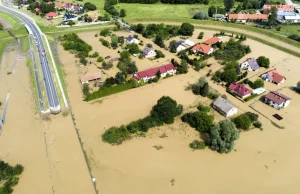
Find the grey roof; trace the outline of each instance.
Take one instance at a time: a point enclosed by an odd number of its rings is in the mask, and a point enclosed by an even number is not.
[[[130,42],[131,41],[135,38],[131,35],[130,35],[125,39]]]
[[[154,50],[154,49],[149,47],[145,47],[142,52],[147,55],[148,53]]]
[[[214,106],[217,107],[224,112],[227,113],[233,108],[237,108],[236,107],[223,98],[222,97],[218,97],[213,103]]]
[[[259,66],[255,58],[252,58],[248,59],[248,62],[251,68],[251,69],[256,70],[260,69],[259,68]]]
[[[297,14],[293,12],[292,12],[278,11],[277,12],[277,16],[294,16]]]

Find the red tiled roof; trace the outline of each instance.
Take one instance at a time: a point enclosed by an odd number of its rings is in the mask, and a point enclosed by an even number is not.
[[[58,2],[55,4],[55,7],[63,8],[65,4],[66,3]]]
[[[195,45],[192,49],[193,51],[200,52],[204,54],[208,54],[211,48],[210,46],[203,44],[199,44]]]
[[[39,12],[41,10],[39,8],[35,8],[34,10],[35,12]]]
[[[100,79],[101,75],[100,76],[100,72],[96,72],[96,73],[84,75],[85,76],[80,77],[81,82],[85,82],[94,80],[99,79]]]
[[[174,70],[176,69],[173,64],[170,63],[170,64],[160,66],[152,68],[142,71],[136,73],[133,77],[134,79],[139,80],[143,78],[148,77],[148,78],[151,77],[155,76],[158,71],[160,71],[162,73],[166,73],[167,71]]]
[[[269,75],[273,82],[278,83],[280,83],[284,78],[285,80],[285,77],[279,74],[277,70],[276,69],[272,69],[274,70],[270,70],[270,71],[266,73]]]
[[[230,84],[229,89],[233,91],[240,96],[243,97],[252,93],[252,90],[248,89],[245,85],[241,84],[239,84],[234,82]]]
[[[205,41],[204,44],[210,45],[214,44],[220,40],[219,37],[215,36]]]
[[[54,12],[50,12],[46,14],[46,17],[55,17],[59,15],[58,13]]]
[[[281,103],[288,101],[286,100],[290,100],[292,99],[284,95],[279,93],[280,92],[274,91],[272,91],[266,95],[265,94],[265,98],[266,98],[278,104],[283,104]]]
[[[268,10],[272,9],[270,8],[274,6],[276,7],[278,11],[289,11],[293,12],[294,10],[294,6],[292,5],[273,5],[265,4],[263,8],[264,10]]]
[[[47,4],[49,5],[53,3],[54,2],[49,1]]]
[[[268,20],[268,15],[266,14],[229,14],[228,17],[229,20],[233,19],[240,20],[260,20],[260,19],[264,20]]]

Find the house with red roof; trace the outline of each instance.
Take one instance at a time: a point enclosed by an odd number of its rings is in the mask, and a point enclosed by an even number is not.
[[[266,81],[274,83],[278,85],[282,83],[285,83],[283,82],[287,79],[282,75],[275,69],[274,69],[272,70],[271,70],[261,75],[261,78]]]
[[[55,8],[59,8],[60,9],[64,8],[65,4],[66,3],[60,2],[56,2],[55,4]]]
[[[245,98],[251,95],[252,91],[252,90],[248,88],[243,84],[239,84],[235,82],[234,82],[230,84],[228,88],[230,91],[238,95],[239,97],[244,98]]]
[[[271,91],[271,92],[264,96],[264,102],[277,109],[279,109],[284,108],[288,106],[291,100],[292,99],[276,91]]]
[[[42,12],[39,8],[35,8],[34,11],[36,13],[42,13]]]
[[[54,18],[58,17],[60,15],[58,13],[54,12],[50,12],[45,15],[46,19],[51,20]]]
[[[192,51],[195,53],[201,53],[205,55],[208,55],[213,53],[214,51],[214,50],[211,46],[204,44],[198,44],[196,45],[192,48]]]
[[[80,77],[80,80],[82,84],[87,83],[89,83],[91,81],[95,81],[100,79],[101,77],[100,72],[96,72],[96,73],[84,75],[85,76]]]
[[[278,11],[290,12],[294,12],[294,5],[275,5],[265,4],[263,7],[263,9],[265,13],[269,11],[269,9],[270,11],[272,7],[276,7]]]
[[[138,84],[142,79],[145,83],[146,82],[150,79],[152,79],[156,77],[158,71],[160,71],[161,75],[161,77],[164,77],[168,75],[172,75],[176,74],[176,68],[171,62],[170,64],[164,65],[163,65],[156,67],[141,71],[134,74],[132,78],[138,81]]]
[[[248,21],[261,21],[265,22],[268,21],[268,15],[266,14],[228,14],[228,20],[230,20],[228,21],[235,20],[239,22],[246,23]]]
[[[203,43],[210,46],[220,41],[220,38],[216,36],[213,37],[209,39],[204,42]]]

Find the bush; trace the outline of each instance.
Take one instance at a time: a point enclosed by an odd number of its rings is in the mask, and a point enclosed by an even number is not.
[[[253,122],[254,122],[258,120],[259,115],[251,112],[246,112],[245,114],[248,116],[252,123]]]
[[[231,61],[239,60],[240,59],[247,54],[251,52],[251,50],[249,46],[241,44],[241,42],[239,41],[235,41],[234,39],[230,39],[226,44],[223,45],[225,46],[215,52],[214,53],[215,58],[216,60]]]
[[[202,104],[201,104],[196,108],[200,111],[206,112],[210,112],[211,108],[208,106],[206,106]]]
[[[253,124],[254,127],[257,128],[261,128],[262,127],[262,123],[258,121],[255,121]]]
[[[293,35],[289,35],[288,38],[296,41],[300,42],[300,36],[295,34],[291,34]]]
[[[102,36],[106,37],[110,32],[108,28],[106,28],[100,31],[100,36]]]
[[[189,147],[194,150],[206,149],[205,148],[206,146],[204,142],[197,140],[195,140],[189,144]]]
[[[123,124],[122,126],[118,128],[119,127],[112,127],[105,131],[103,135],[102,136],[102,140],[105,142],[109,143],[113,145],[118,145],[120,144],[130,137],[130,134],[126,127]]]
[[[163,58],[166,56],[159,50],[155,50],[156,54],[156,57],[154,57],[158,59],[159,58]]]
[[[92,55],[89,55],[89,58],[95,58],[99,56],[99,53],[98,52],[94,52]]]
[[[194,19],[207,20],[208,18],[208,14],[204,12],[200,12],[196,13],[193,17]]]
[[[102,38],[99,39],[99,40],[102,44],[104,46],[110,48],[110,43],[109,42]]]
[[[214,119],[213,115],[208,115],[207,112],[203,112],[197,111],[198,112],[188,113],[184,114],[181,118],[183,122],[185,122],[189,124],[190,126],[194,128],[198,131],[204,133],[209,131],[209,129],[213,124],[213,119]]]
[[[102,64],[103,69],[107,70],[108,69],[112,68],[113,66],[112,62],[108,62],[108,63],[105,61],[103,61]]]
[[[204,33],[205,32],[200,32],[197,38],[198,39],[203,39]]]
[[[85,97],[86,96],[88,95],[90,90],[89,85],[88,83],[84,83],[82,89],[82,91]]]
[[[234,124],[235,122],[236,127],[240,129],[247,130],[250,128],[251,124],[251,120],[247,114],[243,114],[233,119]]]
[[[102,62],[103,61],[103,57],[99,56],[97,59],[97,62]]]

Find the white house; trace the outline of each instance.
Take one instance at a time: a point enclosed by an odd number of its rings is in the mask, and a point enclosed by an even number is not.
[[[186,47],[181,44],[179,45],[178,45],[176,50],[178,51],[176,52],[179,52],[186,49]]]
[[[229,117],[235,114],[237,114],[238,110],[235,106],[230,103],[225,99],[221,97],[218,97],[213,103],[212,105],[215,110],[216,110],[225,117]]]
[[[174,65],[170,63],[170,64],[158,66],[158,67],[151,68],[143,71],[138,72],[133,75],[133,79],[137,80],[138,82],[139,83],[142,79],[145,83],[146,82],[150,79],[152,79],[156,77],[158,71],[160,71],[161,75],[161,77],[164,77],[168,75],[172,75],[176,74],[176,67],[174,67]]]
[[[131,44],[133,43],[138,44],[139,42],[139,40],[135,38],[131,35],[129,35],[126,39],[126,43]]]
[[[240,68],[246,70],[251,71],[255,71],[259,70],[259,66],[255,58],[249,58],[249,59],[240,64]]]
[[[279,109],[284,108],[288,106],[291,100],[292,99],[276,91],[271,91],[271,92],[266,95],[265,94],[264,101],[267,105],[268,104],[273,107],[277,109]]]
[[[261,87],[261,88],[254,89],[252,92],[252,94],[259,95],[265,92],[267,90],[265,89]]]
[[[145,47],[142,52],[145,58],[149,58],[154,57],[156,56],[156,52],[155,52],[154,48],[150,47],[152,48],[148,47]]]
[[[288,23],[299,23],[300,21],[300,17],[297,13],[295,16],[284,16],[285,21]]]
[[[196,44],[192,41],[187,39],[182,43],[183,46],[188,47],[194,46]]]

